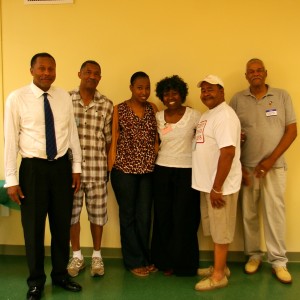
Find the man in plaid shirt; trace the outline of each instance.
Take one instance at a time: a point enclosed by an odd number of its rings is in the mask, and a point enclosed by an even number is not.
[[[97,89],[98,84],[101,79],[101,67],[96,61],[88,60],[83,63],[78,74],[80,81],[80,87],[70,92],[73,104],[75,117],[82,151],[82,166],[81,187],[78,193],[74,197],[70,234],[73,253],[68,265],[68,272],[70,276],[75,277],[85,268],[85,264],[80,247],[80,215],[83,204],[83,198],[85,201],[93,242],[93,249],[91,268],[91,276],[99,276],[104,275],[104,266],[101,254],[101,243],[103,227],[107,221],[107,156],[111,141],[111,128],[113,108],[113,103],[105,96],[101,94]]]

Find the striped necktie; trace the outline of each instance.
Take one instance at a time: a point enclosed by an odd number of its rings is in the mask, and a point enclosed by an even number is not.
[[[44,103],[45,123],[46,143],[46,152],[48,160],[54,160],[57,154],[56,138],[55,133],[54,120],[53,115],[49,101],[47,97],[47,93],[43,93],[44,99]]]

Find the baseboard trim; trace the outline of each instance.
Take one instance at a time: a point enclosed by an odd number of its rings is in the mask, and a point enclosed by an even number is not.
[[[12,255],[25,256],[25,245],[0,245],[0,255]],[[115,258],[119,259],[122,258],[122,253],[120,248],[102,248],[101,251],[103,257],[110,258]],[[244,262],[246,259],[243,251],[229,251],[228,256],[228,262]],[[209,250],[200,251],[200,261],[213,261],[213,251]],[[290,262],[300,262],[300,252],[287,252],[287,256]],[[82,250],[82,254],[87,257],[91,256],[93,249],[90,247],[84,247],[80,250]],[[50,246],[45,246],[45,255],[50,257]]]
[[[24,256],[25,254],[25,246],[23,245],[0,245],[0,255],[13,255]],[[102,248],[101,251],[103,257],[112,258],[122,258],[121,248]],[[93,249],[90,247],[83,247],[81,250],[83,255],[89,257],[87,256],[91,256]],[[51,251],[50,246],[45,246],[45,253],[46,257],[51,255]]]

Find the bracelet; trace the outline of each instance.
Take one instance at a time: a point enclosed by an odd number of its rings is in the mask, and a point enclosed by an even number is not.
[[[222,194],[224,192],[220,191],[221,192],[216,191],[213,187],[212,190],[212,191],[218,194]]]

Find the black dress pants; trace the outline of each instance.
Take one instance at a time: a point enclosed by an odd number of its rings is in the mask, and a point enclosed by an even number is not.
[[[53,281],[58,281],[67,277],[67,267],[69,256],[70,226],[73,199],[72,178],[72,172],[71,163],[66,155],[57,160],[51,161],[35,158],[24,158],[21,163],[20,170],[20,186],[25,197],[22,201],[21,206],[21,216],[24,235],[27,261],[29,269],[29,276],[27,280],[28,286],[44,286],[46,279],[44,267],[44,248],[45,226],[46,218],[48,217],[51,236],[51,255],[52,267],[51,276]]]
[[[195,275],[199,264],[199,249],[197,233],[200,220],[200,193],[191,188],[191,168],[177,168],[165,167],[156,165],[154,173],[154,218],[152,242],[151,254],[153,263],[161,270],[165,271],[171,269],[179,276],[191,276]]]

